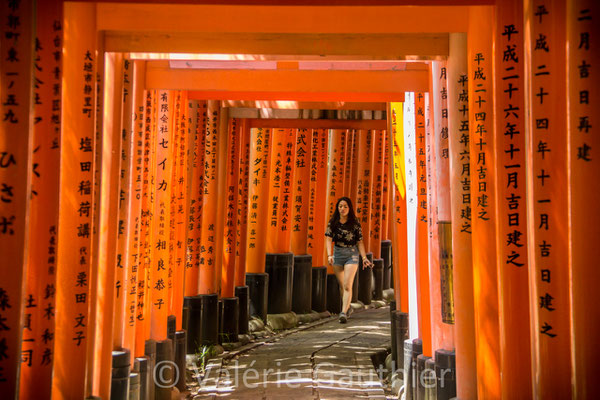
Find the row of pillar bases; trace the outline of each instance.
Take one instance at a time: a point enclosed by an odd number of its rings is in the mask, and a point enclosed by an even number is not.
[[[290,253],[267,253],[266,258],[265,273],[246,273],[246,281],[250,294],[250,315],[267,321],[267,314],[282,314],[292,312],[299,314],[304,314],[312,311],[337,313],[341,312],[341,294],[338,282],[335,274],[327,274],[327,268],[323,266],[317,267],[312,267],[312,255],[294,255]],[[381,300],[383,296],[383,290],[391,288],[392,274],[391,241],[385,240],[381,242],[382,258],[373,260],[373,253],[367,253],[367,257],[373,264],[373,269],[363,269],[360,258],[358,272],[355,276],[353,285],[352,302],[359,301],[366,305],[370,304],[372,300]]]
[[[295,255],[291,253],[267,253],[265,273],[246,273],[246,286],[235,287],[235,297],[219,299],[218,294],[206,294],[184,297],[182,320],[182,330],[176,332],[176,316],[169,315],[167,325],[167,339],[161,341],[147,340],[145,346],[145,355],[132,360],[129,349],[113,351],[112,366],[111,399],[149,399],[166,400],[171,398],[171,389],[173,385],[181,391],[185,390],[186,354],[195,354],[213,345],[238,341],[238,335],[247,335],[250,317],[257,317],[266,322],[268,314],[282,314],[292,312],[299,314],[328,311],[335,314],[341,311],[341,291],[335,274],[328,274],[325,266],[312,267],[312,255]],[[366,305],[383,298],[383,290],[389,288],[392,281],[391,241],[385,240],[381,242],[382,258],[373,260],[373,253],[367,253],[367,257],[373,264],[373,269],[362,269],[362,258],[359,263],[359,271],[356,275],[353,287],[352,302],[360,301]],[[158,371],[162,376],[153,377]],[[166,368],[154,368],[165,364]]]
[[[112,351],[111,400],[143,400],[147,399],[160,400],[171,400],[173,386],[183,392],[186,387],[185,378],[186,372],[187,334],[185,330],[175,331],[175,316],[170,316],[167,339],[159,341],[150,339],[145,342],[145,351],[143,357],[136,357],[132,363],[130,351],[126,349]]]
[[[398,366],[396,372],[404,384],[405,400],[448,400],[456,397],[456,376],[455,351],[440,349],[435,351],[435,360],[423,354],[422,339],[409,339],[409,315],[396,309],[396,301],[391,301],[390,306],[391,334],[392,339],[391,346],[392,366]]]

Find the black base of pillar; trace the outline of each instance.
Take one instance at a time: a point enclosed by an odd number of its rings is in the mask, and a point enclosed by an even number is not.
[[[447,400],[456,397],[456,375],[455,356],[455,352],[446,350],[437,350],[435,353],[435,358],[436,362],[435,367],[437,383],[437,400]]]
[[[150,377],[151,372],[149,369],[149,361],[147,357],[139,357],[135,359],[134,366],[134,370],[139,374],[140,378],[140,400],[149,400],[149,385],[152,381],[151,376]]]
[[[187,332],[183,330],[180,331],[176,331],[174,336],[175,340],[174,353],[174,361],[177,366],[176,375],[174,378],[176,386],[182,393],[186,388],[185,377],[186,379],[186,365],[187,343]]]
[[[311,309],[318,312],[322,312],[326,311],[327,299],[327,267],[323,266],[312,268],[312,300],[311,305],[312,305]]]
[[[392,344],[392,357],[395,362],[396,368],[402,368],[405,364],[404,358],[405,354],[402,344],[408,339],[409,329],[409,323],[408,314],[397,310],[391,311],[391,322]]]
[[[383,300],[383,283],[384,263],[383,259],[375,259],[373,262],[373,275],[374,283],[373,300]]]
[[[266,257],[265,272],[269,274],[268,311],[269,314],[275,314],[288,313],[292,311],[293,273],[293,266],[294,258],[293,253],[267,253]]]
[[[199,341],[200,345],[212,345],[218,343],[218,294],[205,294],[198,296],[202,299],[201,304],[201,336]]]
[[[417,396],[417,382],[418,378],[417,371],[417,357],[422,354],[422,343],[421,339],[408,339],[404,341],[404,366],[405,380],[404,378],[406,400],[416,400]]]
[[[189,321],[189,314],[190,310],[189,305],[189,298],[191,298],[191,296],[184,296],[184,298],[181,317],[182,325],[182,329],[188,331]]]
[[[112,368],[111,391],[111,399],[120,400],[127,400],[129,393],[130,360],[130,353],[128,349],[124,349],[117,351],[112,351]]]
[[[155,400],[171,400],[171,389],[174,385],[174,370],[173,363],[174,359],[173,348],[173,342],[169,339],[156,342],[156,361],[157,367],[153,372],[153,378],[155,389]]]
[[[391,284],[390,282],[391,274],[391,260],[392,242],[389,240],[381,240],[381,257],[383,260],[383,289],[389,289]]]
[[[186,296],[184,299],[182,328],[187,332],[187,346],[186,346],[188,354],[194,354],[195,352],[200,346],[198,339],[201,335],[201,331],[200,298],[193,296]]]
[[[396,304],[395,300],[392,300],[389,305],[390,307],[390,319],[391,341],[391,352],[394,369],[395,370],[399,368],[403,367],[403,363],[401,364],[398,363],[397,352],[397,343],[395,333],[395,327],[393,313],[396,309]]]
[[[238,342],[239,322],[239,303],[237,297],[222,298],[222,308],[220,330],[220,338],[222,343]]]
[[[222,337],[220,333],[221,333],[222,329],[222,319],[223,307],[223,303],[222,299],[218,299],[217,316],[217,334],[218,344],[222,344]]]
[[[129,389],[128,396],[127,400],[140,400],[140,374],[136,372],[131,372],[129,378]]]
[[[363,269],[362,257],[359,262],[358,271],[359,278],[358,291],[358,298],[362,303],[366,305],[370,304],[372,300],[373,282],[373,273],[371,269],[367,268]],[[373,263],[373,253],[367,253],[367,258]]]
[[[292,303],[292,311],[298,314],[310,313],[312,309],[311,307],[312,297],[312,255],[295,255],[293,258],[293,280]]]
[[[176,316],[174,315],[169,315],[167,318],[167,338],[172,340],[173,344],[175,345],[176,322]]]
[[[269,275],[266,273],[246,273],[246,284],[249,289],[249,315],[257,317],[266,323],[267,319],[268,292],[269,280]]]
[[[426,386],[427,382],[425,377],[429,375],[427,372],[423,372],[427,369],[427,362],[431,358],[422,354],[417,356],[416,367],[416,392],[418,400],[426,400]]]
[[[195,354],[201,346],[214,344],[218,343],[218,294],[207,294],[205,295],[190,296],[184,298],[184,308],[187,308],[186,315],[186,324],[182,326],[187,333],[186,338],[187,341],[186,350],[188,354]]]
[[[248,333],[249,311],[249,290],[248,286],[239,286],[235,288],[235,295],[238,299],[239,304],[238,309],[238,334],[244,335]]]
[[[425,362],[425,368],[424,373],[420,376],[420,380],[421,380],[424,387],[424,400],[437,400],[437,385],[435,371],[435,361],[431,358],[429,356]]]
[[[339,284],[337,278],[335,274],[328,274],[326,280],[327,278],[327,299],[326,306],[328,311],[333,314],[339,314],[341,311],[342,303],[342,299],[340,291]]]
[[[156,341],[150,339],[145,341],[145,348],[144,352],[145,356],[148,360],[148,375],[149,379],[148,386],[148,399],[153,400],[155,397],[154,371],[156,363]]]

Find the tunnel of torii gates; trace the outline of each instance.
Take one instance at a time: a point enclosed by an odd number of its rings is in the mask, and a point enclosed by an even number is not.
[[[248,317],[287,312],[340,311],[339,289],[325,256],[323,231],[339,196],[351,197],[362,226],[366,248],[375,261],[372,274],[361,272],[357,290],[365,303],[392,285],[396,310],[391,313],[397,362],[402,366],[404,346],[422,347],[422,357],[453,362],[458,398],[593,398],[599,350],[600,314],[594,303],[600,282],[600,218],[598,108],[598,38],[599,2],[591,0],[429,1],[292,1],[288,6],[269,1],[206,1],[106,3],[20,0],[1,2],[0,269],[0,392],[3,398],[81,399],[89,396],[110,397],[113,351],[126,349],[126,367],[174,357],[196,352],[199,346],[248,331]]]

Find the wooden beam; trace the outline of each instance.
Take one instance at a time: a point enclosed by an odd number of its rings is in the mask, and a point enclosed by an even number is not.
[[[408,91],[428,91],[428,71],[311,71],[289,70],[193,70],[169,69],[167,61],[154,61],[147,64],[146,83],[146,89],[173,89],[212,92],[236,91],[241,92],[293,92],[314,93],[325,92],[338,93],[342,92],[369,93],[400,93]],[[283,100],[290,100],[284,98],[278,97]]]
[[[381,110],[383,111],[387,109],[387,104],[384,102],[346,102],[342,101],[332,102],[315,102],[267,100],[263,101],[257,100],[226,100],[222,102],[222,107],[241,108],[252,108],[283,109],[309,109],[313,110],[317,109],[322,110]],[[188,92],[188,98],[193,93],[198,92]],[[403,98],[395,101],[403,102]]]
[[[374,129],[383,130],[387,129],[387,120],[320,120],[298,119],[247,119],[250,128],[290,128],[323,129]]]
[[[245,118],[250,119],[254,118],[271,119],[319,119],[362,120],[385,119],[383,110],[355,110],[351,111],[347,110],[308,109],[283,109],[261,108],[228,108],[230,118]]]
[[[244,91],[234,90],[226,91],[204,90],[200,91],[191,89],[189,92],[189,99],[200,100],[229,100],[242,101],[279,102],[283,101],[288,102],[337,102],[341,103],[350,102],[404,102],[404,92],[389,92],[385,93],[371,92],[363,92],[359,93],[351,92],[304,92],[282,91],[266,91],[262,90],[254,91]]]
[[[240,5],[163,4],[97,3],[98,30],[110,31],[151,32],[260,32],[283,33],[414,33],[431,32],[435,33],[466,32],[469,7],[450,1],[450,6],[435,5],[429,6],[341,6],[280,6]]]
[[[223,54],[291,55],[296,56],[314,55],[319,56],[347,56],[354,57],[367,56],[371,58],[376,55],[381,59],[399,60],[408,59],[431,59],[448,56],[448,33],[280,33],[194,32],[148,32],[106,31],[105,36],[106,51],[123,52],[190,53]]]
[[[184,4],[207,5],[233,5],[246,6],[250,5],[257,6],[357,6],[458,6],[481,5],[492,5],[496,4],[496,0],[397,0],[287,0],[283,4],[281,0],[128,0],[127,3],[160,4]],[[122,2],[122,0],[103,0],[103,3],[117,3]],[[81,2],[95,2],[98,0],[77,0]]]

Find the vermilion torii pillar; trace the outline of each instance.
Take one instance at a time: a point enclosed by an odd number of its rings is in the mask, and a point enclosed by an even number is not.
[[[529,303],[529,263],[527,253],[528,240],[527,227],[527,210],[523,200],[527,198],[526,165],[526,138],[525,120],[526,116],[524,99],[525,89],[523,4],[522,0],[510,0],[498,3],[497,9],[495,69],[496,99],[495,107],[496,121],[496,144],[497,211],[497,246],[500,313],[500,343],[502,387],[502,397],[508,399],[519,397],[532,398],[531,371],[531,357],[522,356],[531,353],[531,340],[523,340],[530,337],[530,308],[522,305]]]
[[[492,77],[494,72],[493,67],[493,32],[488,25],[494,18],[494,9],[490,7],[474,7],[470,10],[468,38],[469,100],[471,190],[473,257],[473,271],[478,383],[478,397],[498,398],[501,394],[500,369],[498,285],[497,280],[495,186],[494,171],[496,167],[494,141],[493,106],[494,102]]]
[[[371,201],[371,178],[373,174],[372,167],[374,144],[374,135],[372,130],[358,130],[357,135],[358,139],[357,156],[358,161],[357,166],[357,178],[355,192],[356,203],[354,205],[356,215],[362,226],[363,236],[363,242],[367,252],[373,251],[370,245],[370,237],[371,215],[370,211]]]
[[[430,91],[426,94],[425,117],[425,144],[427,203],[427,227],[428,249],[429,280],[431,332],[432,354],[430,355],[433,359],[436,350],[441,349],[441,342],[444,335],[441,308],[441,282],[439,248],[439,236],[437,220],[437,210],[438,202],[436,168],[434,128],[434,113],[440,112],[438,109],[434,110],[433,99],[435,95],[433,88],[431,74],[430,76]]]
[[[291,232],[293,180],[295,137],[295,129],[276,128],[272,130],[272,152],[269,167],[270,171],[269,194],[269,206],[267,230],[267,242],[266,251],[269,253],[283,253],[291,251]]]
[[[298,129],[296,133],[296,142],[294,158],[294,171],[292,205],[291,214],[292,218],[291,223],[291,248],[293,255],[303,255],[307,254],[307,233],[309,202],[310,172],[310,151],[312,139],[312,129]]]
[[[123,286],[119,272],[124,270],[117,254],[119,211],[122,141],[121,125],[123,90],[123,53],[108,54],[98,65],[99,75],[103,77],[97,88],[102,95],[104,108],[97,107],[96,119],[98,146],[94,163],[95,173],[99,177],[96,191],[97,195],[94,209],[101,209],[106,211],[94,213],[95,232],[92,250],[93,258],[90,277],[91,286],[90,297],[93,306],[90,311],[88,330],[94,333],[88,349],[90,358],[93,362],[93,367],[88,370],[88,383],[93,385],[92,393],[107,397],[112,365],[112,354],[108,354],[114,347],[119,346],[116,342],[121,340],[122,333],[115,332],[115,320],[107,318],[103,307],[120,312],[118,320],[122,318],[122,309],[115,309],[117,293],[122,294]]]
[[[292,252],[292,232],[294,213],[293,205],[294,201],[293,195],[295,184],[294,177],[296,169],[295,156],[296,151],[297,129],[293,128],[286,128],[283,132],[283,138],[281,182],[279,190],[279,196],[280,206],[277,215],[278,220],[277,227],[277,243],[276,247],[278,253]]]
[[[452,252],[455,313],[455,338],[457,381],[457,397],[467,399],[477,399],[477,367],[476,358],[473,285],[471,186],[471,168],[470,163],[468,97],[467,34],[454,32],[450,37],[450,55],[448,61],[448,113],[449,155],[452,220]]]
[[[412,340],[418,338],[420,334],[420,323],[419,321],[421,317],[419,309],[420,305],[418,297],[418,280],[417,251],[416,238],[417,232],[418,194],[417,154],[416,143],[416,113],[415,109],[416,105],[416,93],[410,92],[405,94],[405,100],[403,104],[403,128],[404,158],[405,172],[404,176],[406,184],[403,186],[406,193],[406,239],[407,247],[406,251],[407,297],[407,311],[409,315],[409,336]],[[398,186],[399,191],[402,188]]]
[[[438,251],[434,256],[438,258],[439,268],[439,285],[434,284],[439,294],[439,299],[432,317],[437,318],[437,337],[435,349],[453,350],[455,346],[454,342],[455,320],[454,293],[453,287],[452,242],[451,207],[451,187],[449,181],[448,112],[447,90],[448,86],[447,77],[447,62],[434,62],[432,66],[432,91],[431,95],[433,107],[432,144],[433,150],[431,156],[435,163],[435,168],[431,168],[432,187],[435,191],[436,204],[432,214],[434,218],[432,222],[432,234],[437,235]]]
[[[371,245],[371,250],[373,253],[373,258],[377,259],[381,258],[382,222],[381,213],[382,207],[383,185],[384,152],[385,140],[385,136],[388,132],[381,130],[374,131],[374,139],[373,148],[374,146],[372,165],[373,172],[371,185],[372,189],[372,198],[370,211],[371,219],[370,235]]]
[[[598,99],[590,94],[600,86],[600,73],[597,67],[600,63],[598,48],[591,43],[597,43],[598,37],[597,20],[600,13],[598,2],[586,0],[567,1],[568,94],[569,136],[569,158],[570,218],[571,236],[570,241],[571,283],[572,353],[573,367],[571,373],[574,389],[573,396],[577,398],[590,398],[595,392],[596,359],[598,354],[597,333],[600,329],[600,314],[594,308],[591,313],[589,299],[595,298],[598,292],[597,284],[600,280],[600,271],[593,260],[598,260],[600,256],[598,243],[599,239],[600,214],[596,208],[600,201],[600,190],[590,182],[597,182],[600,175],[600,159],[597,152],[600,147],[600,137],[598,133]]]
[[[219,122],[220,106],[218,101],[207,101],[207,114],[205,127],[203,128],[205,137],[205,152],[203,180],[203,200],[201,220],[202,220],[200,242],[200,266],[198,288],[199,294],[211,294],[217,292],[216,254],[218,250],[217,245],[217,227],[218,185],[217,176],[218,172],[217,159],[217,139],[219,136]]]
[[[204,184],[205,152],[205,147],[206,137],[205,133],[207,105],[205,101],[194,100],[190,100],[189,104],[190,124],[190,134],[194,137],[193,142],[194,144],[193,149],[189,149],[191,156],[189,160],[189,167],[191,171],[188,224],[189,235],[187,241],[187,259],[185,277],[185,296],[194,296],[198,294],[198,288],[200,269],[200,237],[202,229],[203,191]]]
[[[219,114],[216,120],[217,140],[216,156],[217,160],[217,164],[216,179],[218,183],[217,188],[217,199],[223,199],[226,195],[226,189],[227,170],[225,161],[227,156],[227,140],[228,130],[229,108],[222,108],[220,102],[216,102],[219,106]],[[221,293],[222,275],[222,268],[223,260],[224,236],[219,233],[216,237],[215,273],[216,275],[216,293]],[[217,202],[216,217],[217,223],[215,228],[216,232],[223,232],[225,227],[225,202]]]
[[[428,257],[428,216],[427,211],[428,207],[427,188],[426,145],[426,99],[425,93],[420,92],[415,94],[414,118],[415,122],[416,146],[416,167],[417,195],[416,236],[415,247],[416,255],[417,299],[419,318],[419,335],[423,343],[423,354],[432,358],[430,295],[430,279]]]
[[[51,397],[55,323],[55,317],[45,314],[44,309],[56,307],[56,260],[59,201],[59,193],[56,189],[59,185],[61,114],[55,105],[61,101],[61,76],[51,72],[62,65],[62,57],[55,58],[53,53],[62,51],[62,31],[63,9],[62,1],[55,0],[37,4],[37,37],[41,45],[35,49],[38,68],[34,74],[38,85],[35,91],[38,100],[33,112],[37,121],[33,130],[33,148],[37,149],[33,154],[33,165],[37,165],[33,171],[32,180],[32,195],[30,204],[29,243],[45,244],[36,246],[30,246],[27,257],[27,288],[25,292],[24,326],[21,353],[20,391],[18,396],[22,399],[47,398]],[[0,391],[8,395],[7,390],[0,385]],[[4,183],[2,173],[0,180]]]
[[[356,136],[355,134],[355,130],[351,129],[347,129],[345,135],[345,142],[344,146],[345,150],[344,158],[343,185],[343,193],[350,194],[353,192],[352,187],[355,183],[352,179],[352,170],[357,166],[353,162],[353,155],[355,155],[354,142]],[[354,199],[350,199],[354,202],[355,204]]]
[[[176,116],[173,120],[173,127],[176,138],[174,145],[175,163],[172,173],[173,181],[171,194],[173,213],[173,217],[171,233],[172,237],[171,244],[172,248],[170,257],[172,265],[173,283],[171,298],[171,314],[176,316],[176,330],[182,330],[182,316],[185,287],[185,273],[188,232],[186,228],[189,215],[189,208],[187,208],[189,193],[188,148],[189,142],[188,138],[189,132],[188,127],[189,113],[187,91],[178,91],[176,102]]]
[[[154,250],[153,257],[151,261],[151,293],[150,300],[151,338],[157,341],[167,339],[167,319],[169,306],[168,289],[168,266],[169,250],[168,246],[169,236],[169,216],[171,173],[173,162],[172,126],[171,121],[173,117],[173,92],[161,90],[157,92],[157,107],[156,114],[152,117],[157,119],[156,158],[153,168],[155,169],[155,198],[153,224],[153,235],[152,246]]]
[[[571,349],[569,275],[568,209],[568,152],[566,82],[567,75],[566,56],[566,2],[546,0],[528,4],[525,15],[525,25],[530,27],[529,35],[525,34],[525,53],[530,62],[527,72],[529,79],[526,91],[526,105],[531,110],[529,122],[530,139],[527,144],[529,195],[527,201],[528,213],[529,240],[534,245],[529,247],[532,323],[533,375],[533,397],[547,397],[568,398],[572,396],[571,383]],[[524,206],[521,199],[514,199],[513,204],[519,204],[519,209]],[[555,368],[546,368],[550,362]]]
[[[56,310],[48,305],[47,316],[57,312],[56,319],[52,397],[60,399],[84,397],[90,393],[86,389],[86,371],[88,360],[88,341],[93,332],[87,330],[89,309],[91,250],[93,228],[91,206],[94,200],[92,189],[79,191],[81,184],[94,186],[93,164],[95,140],[95,97],[94,93],[96,64],[95,31],[95,5],[84,5],[64,4],[64,19],[72,22],[64,29],[64,42],[63,75],[71,77],[71,87],[64,88],[61,145],[61,212],[59,216],[58,243],[69,243],[69,247],[58,245],[57,258]]]
[[[227,180],[226,190],[227,196],[225,217],[226,221],[223,234],[224,243],[223,250],[223,261],[221,281],[221,297],[233,297],[234,293],[237,243],[236,236],[239,228],[237,224],[238,218],[237,213],[239,190],[238,184],[241,143],[240,124],[240,120],[236,119],[229,119],[228,128],[228,139]]]
[[[383,151],[384,164],[383,169],[382,203],[381,208],[381,240],[390,240],[391,236],[389,232],[389,222],[390,210],[392,207],[390,199],[391,199],[391,186],[392,176],[390,173],[390,166],[392,163],[392,156],[390,142],[393,137],[389,128],[384,136]]]
[[[340,179],[342,193],[347,193],[349,190],[349,179],[347,173],[350,167],[348,164],[349,163],[348,156],[351,147],[349,146],[351,143],[350,134],[351,130],[347,129],[341,129],[341,138],[339,151],[340,153],[340,158],[339,181]]]
[[[329,133],[327,129],[318,129],[313,131],[311,154],[310,199],[307,252],[313,256],[313,267],[326,266],[325,242],[324,237],[327,223],[326,206],[329,202],[328,200],[327,179],[327,158],[329,138]]]
[[[235,283],[235,287],[246,285],[246,264],[245,260],[246,256],[247,229],[248,217],[249,170],[250,142],[250,134],[246,120],[242,120],[239,128],[240,136],[240,157],[239,168],[238,191],[237,224],[238,223],[236,260]]]
[[[145,62],[137,59],[133,64],[133,104],[134,108],[133,135],[134,139],[132,157],[132,168],[131,203],[130,219],[128,223],[131,237],[128,244],[129,260],[131,267],[136,269],[136,277],[135,286],[130,288],[128,295],[127,306],[134,310],[129,310],[129,318],[133,318],[133,324],[129,321],[125,331],[132,355],[136,357],[143,355],[143,344],[138,349],[138,343],[145,339],[137,339],[142,335],[143,329],[138,317],[139,313],[143,311],[143,298],[140,307],[139,294],[144,293],[143,288],[145,284],[146,273],[142,251],[142,205],[144,182],[143,184],[145,149],[145,104],[146,100],[144,88],[145,68]]]
[[[264,273],[265,269],[266,239],[266,231],[265,227],[268,220],[268,187],[270,175],[269,166],[271,139],[271,129],[252,128],[250,134],[249,181],[248,206],[247,240],[246,247],[246,273]]]
[[[432,349],[434,356],[437,350],[454,350],[453,336],[454,330],[453,289],[451,242],[451,227],[449,217],[450,188],[447,181],[443,182],[444,175],[440,173],[440,164],[445,164],[444,172],[448,173],[447,160],[440,156],[445,126],[447,144],[447,137],[446,78],[446,68],[443,62],[434,62],[431,66],[431,80],[429,98],[429,107],[427,129],[427,147],[426,151],[427,165],[428,204],[429,252],[432,338]],[[439,217],[445,212],[446,222]],[[445,154],[448,155],[447,147]]]
[[[145,340],[150,338],[151,308],[151,290],[150,286],[152,281],[153,236],[155,193],[155,171],[153,167],[156,159],[156,121],[154,117],[157,104],[156,91],[152,90],[144,90],[144,121],[142,191],[141,218],[141,224],[139,254],[142,274],[139,279],[137,295],[136,328],[136,339],[135,352],[136,356],[143,356],[145,351]]]
[[[129,216],[130,187],[132,170],[130,164],[132,157],[133,131],[132,111],[133,105],[133,65],[129,56],[125,55],[122,61],[122,67],[119,76],[115,76],[121,83],[120,91],[116,94],[115,105],[120,107],[120,118],[116,119],[113,115],[119,132],[120,150],[120,165],[117,169],[119,178],[116,192],[118,196],[117,205],[116,260],[115,280],[117,288],[115,294],[115,316],[113,330],[114,334],[113,341],[114,348],[131,348],[124,345],[126,340],[125,329],[129,319],[127,309],[127,295],[130,290],[132,273],[130,268],[131,262],[128,256],[128,243],[130,239],[127,223]],[[133,284],[135,287],[135,274]]]
[[[337,201],[340,197],[344,196],[343,191],[344,184],[343,184],[341,168],[342,168],[342,159],[345,155],[340,152],[343,135],[342,137],[343,130],[334,129],[330,131],[330,144],[331,148],[329,152],[329,159],[328,163],[329,167],[328,178],[328,199],[329,199],[326,219],[327,223],[333,215]],[[334,273],[332,265],[328,265],[328,274],[332,274]],[[355,203],[353,207],[357,207]],[[325,240],[324,236],[322,239]]]
[[[407,200],[404,129],[404,103],[392,103],[390,108],[391,122],[391,140],[389,145],[393,158],[391,164],[392,172],[390,182],[391,189],[390,214],[391,232],[393,257],[394,261],[393,266],[394,292],[398,310],[409,313],[409,280],[407,226]]]

